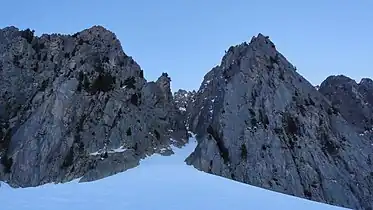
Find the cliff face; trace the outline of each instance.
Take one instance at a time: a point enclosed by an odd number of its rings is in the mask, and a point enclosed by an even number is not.
[[[206,74],[200,88],[195,97],[194,108],[190,110],[189,128],[197,135],[198,146],[186,161],[200,170],[222,176],[253,185],[317,201],[358,209],[372,209],[373,191],[373,145],[367,136],[362,136],[350,123],[343,113],[307,81],[296,72],[296,68],[279,52],[269,38],[260,34],[249,42],[230,48],[219,65]],[[369,90],[365,97],[369,98]]]
[[[1,158],[0,171],[0,179],[15,187],[23,187],[34,186],[50,182],[62,182],[82,177],[81,181],[90,181],[120,172],[137,165],[145,155],[157,152],[171,152],[169,146],[172,142],[178,145],[185,143],[187,133],[184,124],[177,123],[179,114],[174,104],[170,92],[170,82],[163,74],[157,82],[147,82],[143,76],[143,72],[137,63],[123,52],[119,41],[113,33],[100,26],[96,26],[70,36],[55,34],[36,37],[31,30],[21,31],[14,27],[0,29],[0,154]]]
[[[194,103],[194,99],[196,92],[197,91],[190,91],[179,89],[178,91],[174,93],[174,100],[175,104],[179,109],[182,113],[186,113],[187,111],[188,106],[192,105]]]
[[[182,117],[183,124],[184,123],[187,127],[188,129],[188,124],[187,122],[189,121],[191,110],[192,110],[194,105],[196,92],[194,90],[192,91],[188,91],[180,89],[178,91],[174,93],[174,101],[175,105],[179,110]]]
[[[359,132],[363,135],[371,135],[373,130],[373,80],[366,78],[361,80],[359,84],[353,80],[345,76],[340,75],[338,76],[331,76],[326,79],[321,85],[319,90],[340,112],[343,117]]]

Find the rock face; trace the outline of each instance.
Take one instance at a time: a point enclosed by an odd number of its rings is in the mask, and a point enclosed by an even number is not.
[[[371,209],[373,205],[373,146],[368,137],[360,135],[341,112],[313,86],[296,72],[296,70],[276,48],[269,38],[260,34],[253,38],[249,44],[245,43],[230,48],[223,58],[220,64],[207,73],[201,86],[195,97],[194,108],[190,110],[189,128],[197,135],[198,146],[185,162],[203,171],[222,176],[253,185],[313,200],[356,209]],[[367,89],[365,98],[371,98],[371,92]],[[364,88],[369,87],[370,81],[364,81]]]
[[[63,182],[78,178],[82,181],[89,181],[105,177],[127,169],[136,166],[141,158],[156,152],[169,151],[169,144],[184,144],[187,138],[187,132],[183,123],[180,123],[180,114],[174,105],[170,88],[170,80],[165,73],[155,82],[147,82],[143,77],[143,72],[137,63],[123,52],[119,41],[113,33],[100,26],[96,26],[70,36],[55,34],[36,37],[31,30],[21,31],[14,27],[8,27],[0,30],[0,155],[1,159],[0,170],[0,180],[7,181],[12,187],[29,187],[51,182]]]
[[[373,80],[365,78],[361,80],[359,84],[353,80],[345,76],[340,75],[338,76],[331,76],[326,79],[321,85],[319,90],[325,97],[329,99],[335,108],[339,110],[342,116],[359,132],[363,135],[369,135],[373,134]]]
[[[180,89],[178,91],[174,93],[174,98],[175,104],[179,110],[183,112],[184,113],[186,113],[188,106],[194,103],[194,99],[196,92],[197,91],[188,91]]]
[[[194,96],[195,98],[196,93],[193,89],[193,91],[188,91],[180,89],[178,91],[174,93],[174,102],[176,106],[179,110],[183,118],[184,123],[188,128],[188,123],[187,123],[189,120],[191,111],[193,108],[194,103],[195,101]]]

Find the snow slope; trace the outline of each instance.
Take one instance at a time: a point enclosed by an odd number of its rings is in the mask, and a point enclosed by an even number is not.
[[[193,151],[196,145],[193,138],[191,143],[181,149],[173,148],[175,154],[169,157],[154,155],[143,160],[139,166],[122,173],[96,181],[87,183],[80,183],[76,180],[65,184],[47,184],[36,188],[13,189],[3,183],[0,189],[0,210],[66,210],[70,209],[83,210],[115,210],[119,209],[128,210],[207,210],[274,209],[343,209],[341,208],[314,202],[266,190],[205,173],[188,166],[184,162],[185,158]]]

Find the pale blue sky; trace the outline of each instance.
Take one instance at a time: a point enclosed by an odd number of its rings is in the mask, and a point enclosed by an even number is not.
[[[260,32],[270,37],[280,51],[297,67],[298,71],[313,84],[319,84],[330,74],[344,74],[359,81],[361,77],[368,77],[373,78],[373,0],[315,0],[311,1],[283,0],[252,1],[248,0],[146,0],[89,0],[29,0],[15,1],[4,0],[0,3],[3,9],[0,15],[0,27],[15,25],[21,29],[32,28],[38,34],[55,32],[64,33],[73,33],[95,25],[102,25],[115,32],[122,44],[124,51],[135,59],[144,70],[146,80],[155,80],[163,71],[168,72],[172,79],[172,87],[174,91],[180,88],[189,89],[198,89],[205,74],[214,66],[219,63],[226,49],[244,41],[250,41],[251,37]]]

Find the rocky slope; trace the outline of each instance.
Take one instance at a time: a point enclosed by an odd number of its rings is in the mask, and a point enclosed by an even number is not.
[[[82,177],[81,181],[95,180],[136,166],[145,155],[157,152],[164,153],[172,152],[168,146],[173,143],[180,145],[186,142],[187,134],[184,124],[180,123],[181,115],[174,105],[170,88],[170,79],[165,73],[155,82],[147,82],[143,76],[143,72],[137,63],[123,52],[119,41],[113,33],[100,26],[96,26],[73,35],[54,34],[37,37],[29,30],[21,31],[14,27],[8,27],[0,30],[0,155],[1,159],[0,170],[0,179],[7,182],[14,187],[23,187],[34,186],[50,182],[62,182]]]
[[[196,91],[188,91],[180,89],[178,91],[174,93],[173,98],[174,96],[174,101],[175,105],[179,110],[183,118],[184,125],[185,124],[188,128],[188,123],[187,123],[189,120],[191,111],[193,108],[194,103],[195,99]]]
[[[341,112],[312,85],[296,72],[296,68],[279,52],[269,38],[260,34],[256,37],[253,37],[249,44],[245,43],[230,48],[222,59],[221,64],[207,73],[195,97],[194,108],[190,110],[189,127],[196,134],[199,142],[196,149],[186,161],[200,170],[272,190],[313,200],[356,209],[371,209],[373,205],[373,145],[367,136],[361,136]],[[369,98],[369,92],[365,97]]]
[[[326,79],[321,85],[319,90],[324,96],[330,100],[333,105],[338,109],[343,117],[362,135],[368,135],[372,138],[373,130],[373,80],[366,78],[362,79],[359,84],[355,81],[343,75],[337,76],[331,76]]]
[[[183,112],[181,113],[186,113],[187,111],[188,106],[192,105],[194,102],[194,97],[196,93],[196,91],[190,91],[179,89],[178,91],[174,93],[173,98],[174,96],[174,101],[175,105],[179,108],[179,110]]]

